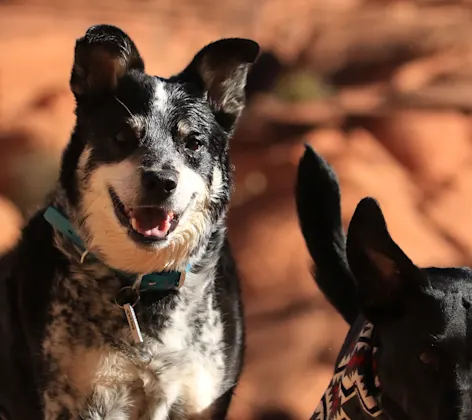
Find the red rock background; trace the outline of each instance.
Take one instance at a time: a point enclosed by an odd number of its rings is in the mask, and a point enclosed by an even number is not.
[[[332,365],[347,328],[318,291],[310,276],[308,260],[294,211],[293,192],[294,176],[304,142],[309,142],[333,164],[342,184],[344,218],[347,223],[359,199],[370,194],[381,202],[394,237],[418,265],[469,265],[472,259],[472,224],[469,220],[472,189],[472,42],[472,10],[471,1],[397,0],[172,0],[67,0],[2,0],[0,8],[0,253],[16,242],[19,228],[55,182],[61,151],[67,141],[74,121],[73,102],[68,86],[74,41],[92,24],[106,22],[122,26],[134,38],[151,71],[164,77],[180,70],[203,44],[222,36],[249,36],[259,41],[265,51],[252,73],[248,88],[249,103],[233,142],[232,155],[236,167],[237,187],[229,220],[230,234],[242,275],[248,330],[247,365],[231,411],[232,419],[308,419],[330,377]]]

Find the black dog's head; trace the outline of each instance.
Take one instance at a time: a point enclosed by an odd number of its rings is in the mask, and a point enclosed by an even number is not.
[[[231,176],[227,153],[229,139],[244,105],[244,91],[248,70],[257,57],[259,48],[254,41],[243,39],[223,39],[205,46],[181,73],[168,79],[145,74],[143,61],[133,41],[121,29],[108,25],[92,26],[77,42],[70,84],[76,100],[77,125],[63,158],[61,184],[67,195],[72,219],[86,240],[88,248],[101,255],[111,266],[124,270],[143,273],[160,270],[182,269],[206,242],[213,227],[222,219],[228,203],[231,186]]]
[[[405,419],[418,420],[455,420],[472,418],[472,271],[467,268],[432,268],[420,269],[411,261],[392,239],[388,231],[380,207],[374,199],[366,198],[360,202],[350,223],[347,238],[347,254],[349,265],[358,283],[359,303],[360,310],[366,318],[374,324],[376,337],[379,341],[378,369],[383,397],[383,409],[394,419]]]

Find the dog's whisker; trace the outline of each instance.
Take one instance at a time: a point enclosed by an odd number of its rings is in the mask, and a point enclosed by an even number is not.
[[[131,117],[134,117],[134,115],[126,105],[116,96],[114,96],[115,100],[126,110]]]

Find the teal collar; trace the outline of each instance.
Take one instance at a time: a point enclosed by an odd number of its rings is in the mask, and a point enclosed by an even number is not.
[[[139,289],[140,292],[155,291],[166,291],[179,289],[182,285],[185,279],[186,274],[191,268],[187,265],[186,272],[182,273],[173,271],[150,273],[142,276]],[[85,245],[81,238],[78,236],[69,220],[54,207],[49,206],[44,213],[44,219],[62,234],[73,242],[83,252],[81,261],[85,256],[93,258],[93,255],[87,252]],[[113,270],[120,275],[132,280],[138,276],[134,275],[117,270]]]

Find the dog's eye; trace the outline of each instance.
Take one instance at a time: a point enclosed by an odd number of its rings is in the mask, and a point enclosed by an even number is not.
[[[440,361],[438,353],[432,348],[430,348],[423,352],[419,355],[419,359],[423,364],[433,368],[436,369],[439,367]]]
[[[129,138],[124,132],[119,132],[115,134],[115,139],[117,142],[122,143],[126,142]]]
[[[118,132],[115,133],[114,138],[116,142],[121,143],[128,143],[136,141],[140,136],[140,133],[135,130],[131,127],[127,125],[123,126]]]
[[[196,138],[194,136],[190,136],[185,139],[185,147],[190,150],[195,152],[195,151],[199,150],[201,146],[201,142]]]
[[[125,130],[127,129],[119,131],[115,135],[115,141],[119,143],[128,143],[136,140],[137,137],[135,133],[130,130]]]

